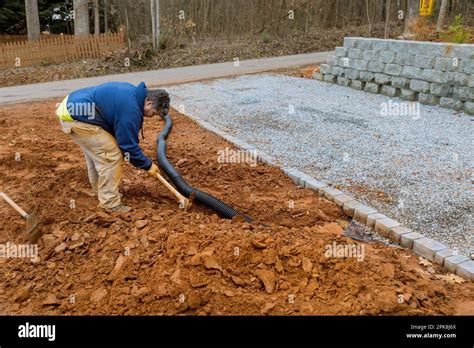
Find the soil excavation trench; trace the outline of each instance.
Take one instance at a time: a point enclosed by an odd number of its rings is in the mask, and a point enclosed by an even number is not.
[[[439,267],[424,262],[407,250],[378,243],[360,243],[341,235],[348,221],[339,208],[310,190],[298,188],[277,168],[259,163],[256,167],[245,163],[217,163],[218,152],[233,145],[201,128],[186,117],[172,110],[173,131],[167,142],[167,157],[189,184],[205,191],[268,226],[219,218],[211,209],[197,203],[187,212],[178,209],[175,197],[154,179],[126,164],[121,190],[124,202],[135,209],[126,215],[105,214],[96,208],[98,203],[89,186],[84,159],[80,149],[61,131],[54,114],[55,100],[0,107],[0,191],[6,192],[27,211],[38,215],[44,235],[37,243],[39,260],[0,257],[0,314],[77,315],[89,314],[114,315],[232,315],[409,314],[474,314],[474,285],[442,273]],[[27,244],[23,221],[6,203],[0,203],[0,244]],[[140,145],[156,162],[156,137],[164,127],[163,121],[157,117],[144,122],[145,139]],[[364,257],[326,257],[327,246],[349,244],[364,251]]]

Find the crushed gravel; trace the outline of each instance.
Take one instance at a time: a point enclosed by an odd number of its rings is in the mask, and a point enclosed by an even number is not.
[[[190,117],[198,117],[250,144],[287,166],[293,167],[342,190],[418,232],[440,241],[466,255],[474,253],[473,231],[472,184],[474,117],[438,107],[421,105],[406,112],[397,112],[394,108],[407,107],[407,102],[318,81],[274,74],[260,74],[181,85],[169,87],[173,106]],[[389,115],[384,113],[386,107],[391,107]]]

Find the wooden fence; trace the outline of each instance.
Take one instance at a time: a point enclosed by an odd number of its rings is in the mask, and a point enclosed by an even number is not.
[[[77,38],[72,35],[61,35],[33,42],[27,41],[6,43],[0,45],[0,68],[6,68],[30,66],[42,64],[70,62],[78,59],[93,58],[97,58],[106,53],[115,51],[124,47],[124,31],[122,28],[119,33],[106,33],[96,36],[92,36]]]

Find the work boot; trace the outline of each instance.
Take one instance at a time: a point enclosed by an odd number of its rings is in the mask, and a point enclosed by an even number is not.
[[[118,205],[112,208],[107,208],[99,204],[98,207],[104,210],[109,213],[127,213],[131,211],[132,209],[131,207],[121,204]]]
[[[131,211],[132,209],[131,207],[121,204],[117,206],[112,208],[108,209],[110,212],[117,213],[127,213]]]

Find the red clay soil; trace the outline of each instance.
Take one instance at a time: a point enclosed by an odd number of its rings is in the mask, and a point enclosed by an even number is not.
[[[199,127],[183,115],[173,112],[174,126],[168,144],[168,157],[191,184],[213,194],[268,226],[220,219],[208,208],[196,204],[189,212],[180,211],[172,195],[158,182],[127,164],[121,189],[126,203],[134,208],[134,212],[121,216],[109,215],[98,210],[87,181],[84,158],[78,147],[60,130],[53,111],[56,101],[0,106],[0,187],[28,211],[36,211],[42,222],[43,237],[38,243],[40,261],[35,262],[22,258],[0,258],[0,314],[78,315],[82,314],[169,315],[232,315],[307,315],[325,314],[348,315],[371,314],[473,314],[474,284],[467,282],[460,284],[439,277],[441,270],[436,266],[421,265],[417,256],[405,250],[377,243],[365,244],[365,259],[325,257],[325,245],[359,243],[340,235],[347,221],[339,208],[310,190],[297,188],[279,169],[262,164],[252,167],[247,164],[218,164],[216,151],[232,145]],[[26,243],[23,220],[9,206],[0,202],[0,243]],[[162,127],[161,119],[155,118],[145,122],[145,140],[141,143],[147,155],[155,157],[155,139]],[[21,153],[21,161],[15,161],[15,153]],[[75,201],[76,208],[70,209],[70,199]],[[289,200],[294,201],[294,209],[289,208]]]

